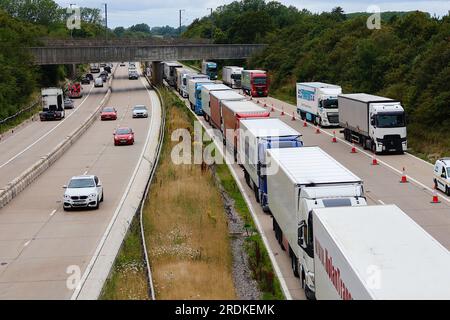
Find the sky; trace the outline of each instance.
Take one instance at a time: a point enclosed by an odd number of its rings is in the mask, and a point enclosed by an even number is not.
[[[117,0],[55,0],[60,6],[67,7],[71,3],[81,7],[104,8],[104,2],[108,3],[108,26],[112,28],[119,26],[129,27],[129,26],[140,23],[145,23],[152,27],[169,25],[175,27],[179,27],[179,9],[185,9],[182,13],[182,25],[188,25],[195,19],[209,14],[210,8],[214,9],[221,5],[232,2],[232,0]],[[433,15],[441,16],[447,14],[450,9],[450,0],[411,0],[407,1],[365,0],[347,0],[341,1],[319,0],[278,0],[281,4],[294,6],[300,9],[305,8],[312,12],[318,12],[328,11],[337,6],[341,6],[346,13],[368,11],[369,6],[376,5],[383,11],[410,11],[417,10],[429,12]]]

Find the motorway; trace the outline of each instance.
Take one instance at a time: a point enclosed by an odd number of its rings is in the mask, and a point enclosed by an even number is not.
[[[97,248],[117,210],[122,204],[123,195],[127,193],[134,172],[143,154],[143,150],[149,137],[158,136],[159,128],[160,106],[151,106],[150,93],[142,78],[138,80],[128,80],[126,67],[118,67],[112,85],[112,93],[108,105],[118,109],[118,120],[105,122],[97,119],[73,146],[45,172],[0,211],[0,299],[70,299],[75,288],[70,285],[68,267],[78,270],[74,275],[83,275],[94,256]],[[73,175],[92,174],[98,175],[104,186],[104,201],[98,210],[73,211],[65,212],[62,208],[63,187]],[[94,110],[107,88],[98,91],[103,93],[88,98],[83,106],[78,106],[66,121],[73,121],[73,127],[68,132],[80,125],[90,111]],[[135,145],[114,147],[112,131],[119,126],[131,126],[135,133]],[[132,119],[131,113],[132,107],[137,104],[147,105],[150,117],[146,119]],[[58,125],[58,122],[50,123],[32,123],[39,136]],[[38,157],[43,153],[44,143],[42,147],[31,147],[26,152]],[[53,131],[56,139],[67,134],[58,131],[60,127]],[[19,134],[24,134],[30,129],[24,128]],[[27,142],[29,143],[36,140],[36,136]],[[77,109],[79,114],[75,116]]]
[[[92,81],[90,85],[84,85],[84,96],[80,99],[73,99],[75,105],[74,109],[67,109],[65,118],[60,121],[46,121],[42,122],[38,120],[31,122],[17,130],[6,138],[0,141],[0,190],[7,184],[39,160],[43,156],[47,154],[62,141],[68,135],[72,132],[96,109],[108,90],[107,85],[99,88],[94,88]]]
[[[369,205],[379,204],[395,204],[399,207],[445,247],[450,250],[450,199],[443,194],[439,192],[440,203],[431,203],[433,190],[432,173],[433,165],[408,153],[401,155],[377,155],[378,165],[372,165],[372,154],[357,147],[357,153],[351,153],[351,145],[344,140],[339,128],[327,129],[320,129],[320,134],[316,133],[316,127],[309,123],[307,128],[297,115],[295,106],[273,98],[266,98],[253,98],[253,102],[257,102],[262,106],[267,105],[269,110],[274,107],[271,117],[279,118],[302,134],[305,146],[319,146],[341,163],[361,178],[364,182],[365,193]],[[248,187],[245,181],[242,168],[233,163],[230,167],[251,210],[257,218],[269,249],[272,253],[276,264],[275,268],[281,271],[278,275],[289,299],[305,299],[304,293],[300,286],[300,281],[293,276],[290,259],[287,253],[282,251],[274,235],[271,216],[264,213],[255,199],[253,191]],[[405,168],[409,183],[400,183],[403,168]],[[202,117],[197,117],[206,128],[211,128]],[[338,143],[332,143],[333,132],[335,131]],[[222,137],[216,137],[215,141],[221,146]],[[295,114],[295,122],[291,119]]]

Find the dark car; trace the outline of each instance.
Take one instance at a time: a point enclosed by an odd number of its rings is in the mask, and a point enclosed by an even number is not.
[[[99,78],[102,78],[103,82],[106,82],[108,79],[108,73],[105,71],[103,71],[99,76]]]
[[[94,76],[90,73],[88,73],[84,76],[87,78],[91,81],[93,81],[94,80]]]
[[[64,100],[64,109],[72,109],[74,108],[74,104],[72,100],[73,99],[71,99],[67,97]]]
[[[131,80],[135,80],[139,79],[139,76],[137,72],[132,71],[132,72],[129,73],[129,79]]]
[[[89,78],[85,77],[81,78],[81,84],[90,84],[90,80],[91,81]]]
[[[105,69],[103,70],[109,73],[111,73],[111,67],[110,66],[106,66],[102,69]]]

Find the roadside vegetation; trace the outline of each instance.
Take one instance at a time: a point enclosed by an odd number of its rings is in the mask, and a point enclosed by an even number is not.
[[[364,92],[401,100],[409,116],[408,129],[409,146],[413,152],[431,160],[436,157],[450,154],[450,61],[450,15],[438,18],[422,12],[388,12],[382,14],[381,29],[368,30],[366,22],[369,15],[365,13],[347,15],[340,6],[329,12],[314,14],[309,11],[285,6],[275,1],[267,2],[260,0],[242,0],[218,7],[211,16],[195,20],[187,29],[183,36],[189,38],[211,38],[216,43],[267,43],[269,47],[246,63],[244,67],[268,69],[271,79],[271,95],[291,103],[295,102],[295,83],[305,81],[322,81],[341,85],[345,93]]]
[[[137,215],[133,220],[116,259],[109,276],[104,286],[100,299],[103,300],[149,300],[146,270],[144,262],[143,251],[141,240],[139,222]]]
[[[174,130],[184,128],[193,133],[193,119],[180,100],[166,89],[161,89],[167,113],[165,140],[158,169],[154,179],[144,211],[144,220],[147,242],[152,269],[155,289],[157,299],[236,299],[232,275],[232,261],[226,217],[220,194],[215,186],[211,171],[201,165],[189,164],[175,165],[171,158],[172,149],[178,142],[171,141],[171,135]]]
[[[275,274],[266,248],[261,237],[258,233],[252,217],[247,205],[235,181],[226,164],[215,165],[217,175],[223,187],[228,194],[234,201],[234,207],[241,217],[245,224],[246,234],[244,245],[249,261],[249,265],[254,279],[258,282],[259,288],[263,294],[262,299],[267,300],[283,300],[284,298],[279,281]]]

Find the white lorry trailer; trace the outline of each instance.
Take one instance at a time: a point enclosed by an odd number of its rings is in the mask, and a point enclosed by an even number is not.
[[[222,72],[222,77],[223,83],[231,87],[232,88],[241,88],[241,79],[242,71],[244,70],[243,67],[231,66],[224,66]]]
[[[188,86],[189,80],[194,79],[204,79],[209,80],[209,77],[206,75],[198,73],[189,73],[185,75],[186,80],[185,91],[186,96],[184,97],[189,97],[189,90]]]
[[[223,84],[206,84],[208,85],[203,85],[201,88],[201,101],[200,99],[201,107],[205,120],[209,122],[210,112],[210,93],[216,91],[229,91],[233,90],[229,87]],[[208,112],[205,111],[208,110]]]
[[[175,86],[180,95],[184,98],[188,97],[187,90],[187,78],[186,78],[188,74],[192,74],[193,72],[187,69],[183,68],[177,68],[176,71],[176,86]]]
[[[266,150],[274,148],[290,148],[303,146],[302,135],[294,129],[279,119],[275,118],[268,118],[264,119],[241,120],[240,125],[238,158],[243,167],[245,179],[249,187],[253,189],[256,199],[261,205],[264,211],[268,211],[267,190],[267,178],[265,173],[266,159]]]
[[[176,83],[177,78],[176,77],[176,70],[177,68],[181,68],[184,67],[180,64],[176,62],[164,62],[164,70],[163,77],[170,86],[174,87]]]
[[[300,242],[306,241],[314,250],[314,266],[316,298],[321,299],[369,300],[373,299],[388,300],[401,300],[450,299],[450,255],[448,250],[440,244],[400,209],[394,205],[360,207],[322,208],[312,210],[312,223],[301,233]],[[309,234],[313,234],[313,239],[307,239]],[[307,241],[313,240],[312,244]]]
[[[339,119],[340,125],[344,128],[343,132],[346,140],[352,142],[361,144],[365,149],[369,149],[376,153],[392,151],[402,153],[407,150],[407,134],[405,114],[404,110],[399,101],[383,97],[371,95],[363,93],[355,94],[343,94],[338,96],[339,110]]]
[[[324,126],[339,126],[338,95],[342,93],[342,89],[340,86],[318,82],[309,82],[307,83],[297,83],[296,89],[297,95],[297,112],[300,116],[302,120],[306,120],[312,122],[317,125]]]
[[[302,286],[308,298],[313,298],[315,289],[314,284],[314,260],[313,249],[312,245],[300,246],[298,239],[299,226],[303,223],[308,223],[312,220],[311,212],[315,208],[345,206],[347,207],[368,205],[363,193],[363,181],[318,147],[270,149],[266,151],[267,160],[266,171],[267,180],[268,202],[269,209],[273,216],[273,227],[275,236],[283,250],[288,250],[291,260],[292,269],[295,276],[300,278]],[[312,237],[312,234],[307,234],[306,237]]]

